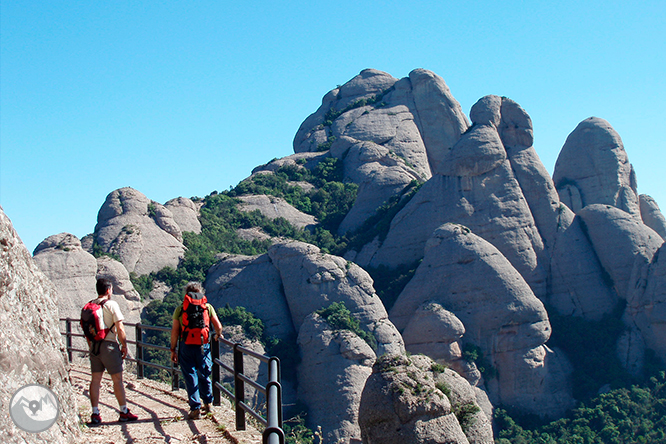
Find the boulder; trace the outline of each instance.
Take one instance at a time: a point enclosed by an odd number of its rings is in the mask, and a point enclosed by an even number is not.
[[[359,422],[363,443],[369,444],[378,443],[386,444],[419,443],[479,443],[489,444],[493,442],[493,434],[490,422],[475,401],[472,389],[461,377],[451,384],[451,378],[433,370],[435,362],[425,356],[390,356],[386,355],[377,360],[363,390],[359,413]],[[453,373],[449,369],[443,373]]]
[[[39,268],[18,236],[4,210],[0,206],[0,299],[2,306],[0,317],[0,396],[5,410],[0,419],[0,428],[3,432],[3,442],[8,443],[79,442],[80,436],[78,409],[75,393],[69,378],[67,358],[60,330],[58,303],[58,292],[55,286]],[[53,391],[60,405],[59,418],[51,428],[37,434],[26,432],[16,427],[9,415],[9,406],[12,396],[22,387],[29,384],[38,384],[46,386]],[[63,248],[77,242],[65,235],[60,237],[56,245],[62,242]]]
[[[666,241],[666,219],[662,213],[656,201],[650,195],[641,194],[639,197],[640,211],[642,222],[660,235]]]
[[[443,175],[450,176],[471,177],[486,173],[496,168],[506,160],[506,152],[496,129],[491,125],[479,125],[472,126],[444,156],[440,170]]]
[[[563,203],[577,213],[583,208],[592,204],[604,204],[616,207],[640,219],[636,177],[623,146],[622,140],[608,122],[600,118],[590,117],[580,123],[568,137],[557,159],[553,175],[553,180]]]
[[[218,262],[209,269],[204,285],[208,301],[217,308],[226,306],[235,307],[243,307],[263,321],[267,335],[284,339],[292,337],[296,334],[282,287],[280,275],[267,254],[256,256],[247,256],[223,254]]]
[[[358,423],[358,414],[361,395],[367,379],[371,372],[376,355],[369,345],[355,334],[347,330],[333,330],[318,314],[314,313],[305,318],[299,333],[298,340],[302,359],[298,369],[298,396],[308,407],[307,423],[313,429],[320,425],[325,442],[360,443],[360,431]]]
[[[326,307],[335,302],[344,302],[347,308],[360,322],[362,327],[373,333],[378,343],[377,354],[403,352],[404,346],[400,335],[388,318],[385,308],[375,292],[372,279],[361,267],[340,257],[322,253],[318,247],[298,241],[289,241],[273,245],[268,252],[269,257],[279,272],[295,330],[299,331],[306,317],[313,312]]]
[[[611,205],[592,204],[578,211],[590,240],[603,268],[612,280],[614,288],[620,297],[627,300],[629,294],[637,282],[636,272],[642,268],[650,262],[654,254],[664,241],[654,230],[645,225],[638,219],[632,215]]]
[[[424,302],[414,313],[407,324],[402,334],[406,350],[413,354],[423,354],[440,363],[449,365],[462,359],[462,353],[460,342],[465,332],[465,328],[461,321],[452,313],[435,302]]]
[[[405,329],[420,306],[426,302],[435,302],[454,314],[463,323],[465,330],[463,341],[480,347],[485,358],[498,369],[499,379],[488,387],[492,402],[513,405],[524,411],[541,416],[555,417],[571,407],[572,400],[567,382],[568,363],[562,361],[561,356],[548,350],[543,344],[550,338],[551,329],[546,310],[522,277],[498,249],[462,225],[446,224],[436,230],[426,245],[424,258],[412,279],[399,296],[390,313],[390,318],[400,331]]]
[[[181,232],[192,232],[197,234],[201,233],[201,224],[198,218],[201,205],[188,198],[183,197],[180,197],[167,201],[164,206],[170,211],[174,220],[178,226]]]
[[[241,200],[241,204],[237,207],[240,211],[250,212],[256,210],[260,211],[263,215],[272,220],[280,217],[285,219],[291,223],[294,227],[301,228],[314,227],[317,223],[315,217],[298,210],[281,198],[267,195],[247,195],[237,197]]]
[[[98,214],[98,220],[95,230],[95,241],[105,252],[117,255],[126,269],[139,275],[143,275],[158,271],[167,266],[176,268],[184,253],[185,248],[182,243],[182,234],[170,210],[158,203],[148,199],[141,193],[129,187],[116,190],[108,195]]]
[[[79,319],[82,307],[90,300],[96,298],[96,275],[98,266],[95,257],[82,249],[80,240],[74,235],[67,233],[62,233],[50,236],[40,243],[34,251],[34,261],[40,269],[55,285],[59,293],[58,306],[60,316]]]

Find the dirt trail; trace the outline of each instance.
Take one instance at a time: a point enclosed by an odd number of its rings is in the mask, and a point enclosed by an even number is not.
[[[235,414],[229,402],[223,399],[221,406],[217,406],[214,413],[196,421],[184,420],[188,412],[187,395],[185,390],[171,391],[170,385],[147,379],[138,380],[134,374],[126,371],[124,375],[128,404],[131,411],[139,417],[137,421],[129,423],[118,423],[118,407],[113,391],[111,379],[106,372],[102,384],[100,399],[100,411],[103,423],[97,426],[83,426],[82,442],[89,443],[187,443],[214,443],[253,444],[262,442],[261,433],[248,424],[247,431],[235,431]],[[77,394],[81,423],[85,425],[90,419],[91,409],[88,396],[90,377],[90,368],[80,364],[71,364],[70,375]]]

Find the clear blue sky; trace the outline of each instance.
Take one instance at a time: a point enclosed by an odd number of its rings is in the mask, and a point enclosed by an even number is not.
[[[65,231],[81,237],[93,231],[98,211],[110,191],[128,185],[161,203],[178,196],[202,196],[231,187],[250,174],[252,167],[292,153],[292,139],[301,122],[320,105],[323,94],[367,68],[381,69],[400,79],[419,66],[443,76],[466,113],[479,98],[490,93],[514,98],[533,117],[536,150],[550,173],[565,139],[581,120],[594,115],[608,120],[619,133],[637,173],[640,193],[650,194],[666,210],[666,142],[663,135],[666,119],[666,1],[643,1],[632,5],[625,1],[335,1],[254,2],[232,1],[6,1],[1,3],[0,116],[0,203],[31,252],[44,237]]]

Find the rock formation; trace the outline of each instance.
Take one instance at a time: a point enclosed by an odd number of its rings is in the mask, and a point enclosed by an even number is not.
[[[4,306],[0,318],[0,392],[3,408],[7,408],[14,393],[26,384],[40,384],[48,387],[54,392],[60,404],[59,419],[52,427],[38,434],[25,432],[16,427],[6,409],[0,420],[0,428],[3,432],[3,442],[11,443],[76,442],[79,435],[78,414],[75,395],[69,379],[67,358],[60,332],[58,305],[58,294],[55,287],[39,269],[18,236],[4,210],[0,207],[0,300]]]
[[[340,226],[339,231],[344,233],[357,228],[382,204],[413,181],[423,181],[439,170],[447,150],[454,144],[469,125],[460,107],[442,78],[429,71],[418,69],[411,72],[408,78],[398,80],[386,73],[375,70],[365,70],[342,86],[331,91],[323,98],[321,107],[303,122],[294,139],[294,151],[298,153],[329,150],[330,155],[344,160],[345,179],[360,185],[356,203]]]
[[[381,301],[374,291],[371,278],[361,267],[340,257],[324,254],[315,246],[299,242],[289,242],[272,246],[268,254],[280,273],[286,299],[289,306],[295,329],[300,330],[302,323],[309,314],[336,302],[343,302],[355,317],[359,319],[361,325],[374,335],[378,344],[377,354],[400,352],[404,351],[403,339],[390,321]]]
[[[432,177],[394,218],[385,240],[370,261],[371,266],[384,265],[393,268],[399,265],[412,263],[422,258],[424,245],[434,230],[443,223],[451,222],[463,224],[498,248],[520,273],[539,297],[546,295],[548,263],[544,244],[530,207],[514,171],[521,171],[523,181],[532,183],[532,188],[538,188],[533,178],[540,170],[528,167],[536,161],[525,152],[521,158],[522,163],[515,168],[506,151],[496,125],[502,125],[501,111],[506,108],[510,117],[517,113],[517,106],[513,102],[503,107],[503,100],[492,96],[480,100],[474,107],[472,116],[474,125],[448,150],[439,174]],[[504,132],[505,139],[515,145],[515,149],[526,148],[518,143],[530,144],[530,139],[524,134]],[[550,238],[554,236],[552,223],[545,226]],[[523,125],[531,125],[529,120],[524,119]],[[549,202],[545,211],[552,213]],[[531,190],[532,201],[538,201]],[[541,182],[546,183],[547,179],[542,177]]]
[[[384,356],[377,361],[362,393],[359,415],[359,423],[364,444],[441,443],[457,443],[488,444],[493,443],[493,434],[489,420],[476,403],[472,389],[463,379],[450,370],[439,371],[432,360],[425,356]]]
[[[131,188],[121,188],[109,194],[99,212],[97,224],[95,228],[95,241],[105,252],[117,255],[127,270],[141,276],[168,266],[176,268],[184,253],[181,229],[175,221],[170,210],[158,203],[147,199],[143,194]]]
[[[620,138],[606,120],[587,118],[568,136],[551,178],[535,152],[532,122],[526,111],[509,98],[490,95],[481,98],[470,110],[471,126],[441,76],[420,68],[401,79],[370,68],[324,95],[321,106],[302,123],[293,141],[294,154],[256,167],[251,176],[273,174],[281,167],[318,172],[317,166],[333,158],[342,168],[342,181],[359,185],[355,203],[337,228],[336,246],[322,240],[322,248],[299,241],[271,237],[259,227],[237,228],[236,235],[247,240],[272,241],[267,253],[253,256],[219,254],[206,274],[205,286],[210,301],[217,306],[244,307],[264,322],[267,335],[298,346],[301,363],[293,372],[300,400],[307,404],[309,427],[320,425],[328,441],[363,442],[492,442],[489,419],[495,405],[545,417],[558,417],[573,405],[569,362],[562,351],[548,347],[551,326],[546,307],[559,315],[600,321],[627,303],[622,319],[627,327],[616,344],[618,358],[633,375],[640,375],[649,348],[666,363],[666,278],[663,241],[666,236],[666,220],[653,198],[637,194],[636,177]],[[183,232],[200,233],[201,202],[178,197],[162,206],[129,187],[111,192],[100,210],[96,230],[81,243],[70,234],[51,236],[35,252],[35,259],[64,293],[84,294],[100,273],[114,278],[114,290],[128,306],[139,303],[128,277],[177,266],[184,255]],[[239,209],[284,218],[316,239],[324,232],[312,215],[300,212],[280,198],[263,195],[243,195]],[[316,312],[334,303],[344,303],[363,330],[378,342],[376,350],[352,331],[336,330]],[[409,279],[389,314],[376,291]],[[461,425],[460,419],[474,409],[476,422]],[[307,192],[316,188],[310,182],[289,182]],[[159,282],[151,297],[164,297],[166,287]],[[375,276],[396,275],[375,285],[366,269]],[[295,403],[295,390],[285,390],[285,401]],[[93,258],[101,250],[121,259]],[[332,387],[330,396],[323,397],[319,385]],[[404,358],[405,350],[429,356]],[[416,269],[415,275],[401,273],[403,269]]]
[[[310,413],[307,419],[309,424],[321,426],[325,442],[359,442],[361,434],[358,423],[358,412],[362,392],[376,357],[375,353],[367,343],[355,334],[347,330],[334,330],[314,312],[305,319],[299,333],[298,342],[302,358],[298,371],[299,391],[299,398],[310,407]],[[336,390],[328,390],[333,386]]]
[[[572,406],[573,401],[567,388],[568,366],[566,359],[544,346],[551,333],[550,324],[544,306],[535,296],[522,277],[496,248],[462,225],[446,224],[436,230],[426,245],[425,256],[415,275],[400,295],[390,313],[390,318],[399,330],[405,329],[422,304],[429,301],[436,302],[459,318],[465,329],[464,341],[480,347],[484,355],[497,370],[499,381],[489,381],[489,396],[494,403],[519,406],[529,413],[553,417],[563,413]],[[431,322],[447,322],[444,317]]]
[[[192,232],[197,234],[201,232],[201,224],[198,218],[201,203],[196,203],[188,198],[180,197],[167,201],[164,205],[171,213],[174,220],[180,229],[181,232]]]
[[[232,307],[244,307],[263,321],[267,336],[275,336],[279,338],[288,338],[296,335],[288,306],[282,289],[282,285],[279,273],[267,254],[256,257],[235,255],[221,255],[219,261],[208,271],[205,287],[207,297],[210,303],[217,307],[222,307],[228,304]]]
[[[60,295],[58,299],[60,316],[76,319],[80,318],[80,311],[84,304],[96,296],[95,288],[97,267],[97,261],[94,256],[83,250],[79,239],[68,233],[61,233],[49,237],[40,243],[34,251],[34,260],[41,270],[55,285]]]
[[[242,201],[238,208],[242,211],[250,212],[256,210],[260,211],[263,215],[270,219],[274,219],[280,217],[285,219],[296,227],[301,228],[313,227],[317,222],[315,218],[298,210],[288,203],[283,199],[277,197],[264,195],[250,195],[238,197]]]
[[[660,235],[666,241],[666,219],[662,213],[656,201],[650,195],[641,194],[639,197],[640,212],[643,223],[652,229]]]
[[[614,206],[640,219],[636,177],[632,166],[629,162],[621,138],[608,122],[600,118],[590,117],[579,124],[569,136],[559,155],[554,169],[553,178],[562,201],[576,213],[589,204],[604,204]]]
[[[125,322],[139,322],[142,306],[139,295],[134,288],[129,278],[129,274],[121,263],[107,256],[103,256],[98,259],[82,249],[80,240],[67,232],[48,237],[35,248],[34,259],[41,270],[55,285],[59,294],[58,305],[61,317],[68,317],[74,319],[79,319],[82,306],[92,299],[96,298],[96,280],[103,277],[111,280],[113,284],[113,292],[112,299],[118,303],[125,317]]]

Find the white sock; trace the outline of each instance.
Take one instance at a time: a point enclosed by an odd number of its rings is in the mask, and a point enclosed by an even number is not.
[[[98,407],[92,407],[92,413],[95,414],[99,414],[100,412]]]
[[[122,405],[121,407],[120,405],[120,409],[122,413],[128,413],[128,409],[126,405]]]

